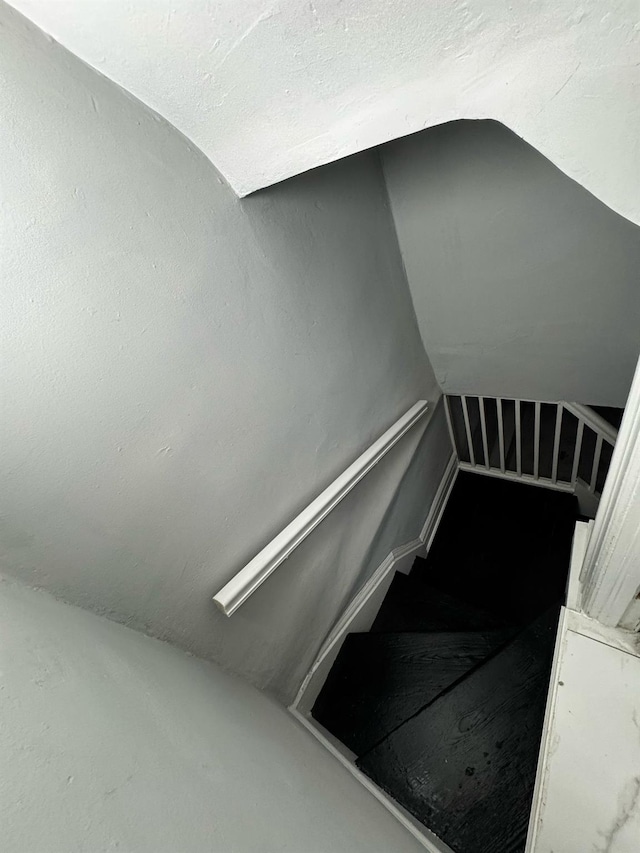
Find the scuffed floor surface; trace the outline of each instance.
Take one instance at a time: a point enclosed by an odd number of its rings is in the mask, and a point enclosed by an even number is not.
[[[638,853],[640,849],[640,657],[569,629],[566,633],[557,680],[557,695],[548,744],[548,753],[542,801],[533,853]]]

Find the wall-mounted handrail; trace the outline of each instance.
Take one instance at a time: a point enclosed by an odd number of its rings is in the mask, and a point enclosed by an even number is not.
[[[231,616],[270,575],[343,499],[404,435],[422,418],[428,409],[428,401],[420,400],[399,419],[271,541],[214,596],[213,600],[226,616]]]

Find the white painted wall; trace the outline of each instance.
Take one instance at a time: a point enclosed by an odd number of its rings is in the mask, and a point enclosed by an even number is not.
[[[0,803],[3,853],[20,853],[123,850],[127,853],[277,853],[284,851],[363,853],[407,853],[424,849],[367,791],[282,708],[239,679],[166,645],[9,581],[0,582],[0,689]]]
[[[456,122],[395,142],[383,148],[383,162],[399,240],[423,340],[442,388],[448,392],[624,406],[639,353],[640,287],[640,229],[613,212],[553,166],[545,158],[497,122]]]
[[[638,9],[637,0],[614,0],[604,5],[596,0],[541,0],[508,4],[498,0],[366,0],[316,0],[306,3],[289,0],[195,0],[177,4],[171,0],[12,0],[13,4],[65,46],[158,111],[200,147],[241,195],[322,164],[443,122],[461,118],[493,118],[504,123],[616,211],[640,223],[640,161],[637,141],[640,136],[640,83]]]
[[[439,393],[419,336],[377,159],[364,154],[240,202],[200,152],[165,122],[40,33],[6,5],[0,8],[2,231],[2,344],[0,468],[0,566],[9,574],[233,668],[284,699],[291,698],[324,637],[361,578],[372,541],[420,441],[420,427],[409,434],[230,621],[214,608],[211,595],[417,399],[435,399]]]

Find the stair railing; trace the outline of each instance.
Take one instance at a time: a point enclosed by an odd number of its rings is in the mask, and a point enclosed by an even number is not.
[[[350,465],[252,559],[231,578],[213,598],[216,605],[226,616],[231,616],[249,597],[289,556],[363,478],[414,425],[425,415],[429,408],[428,401],[420,400],[414,405]]]
[[[452,442],[457,452],[460,468],[512,480],[519,480],[563,491],[584,490],[597,500],[602,492],[618,431],[590,407],[570,402],[548,402],[465,395],[446,395],[446,410]]]

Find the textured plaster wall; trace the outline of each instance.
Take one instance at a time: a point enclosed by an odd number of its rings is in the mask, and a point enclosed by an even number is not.
[[[278,705],[239,679],[164,644],[10,582],[0,580],[0,766],[0,804],[3,853],[72,853],[119,850],[129,853],[340,853],[409,853],[423,849],[366,790]]]
[[[203,150],[240,195],[369,147],[457,118],[493,118],[504,123],[616,211],[635,222],[640,222],[640,63],[640,12],[637,1],[559,0],[507,3],[502,0],[314,0],[308,3],[286,0],[193,0],[178,5],[171,0],[12,0],[13,4],[79,56],[156,109]]]
[[[439,393],[420,339],[377,160],[368,153],[240,201],[203,156],[168,124],[47,38],[6,5],[0,9],[2,232],[0,481],[0,563],[5,571],[66,599],[220,661],[287,700],[293,693],[326,633],[361,580],[371,543],[412,458],[425,426],[416,427],[231,620],[216,611],[210,596],[417,399],[436,399]]]
[[[624,406],[640,349],[640,228],[614,213],[503,126],[494,122],[455,122],[391,143],[383,148],[383,162],[397,230],[423,340],[442,388],[448,392]]]

